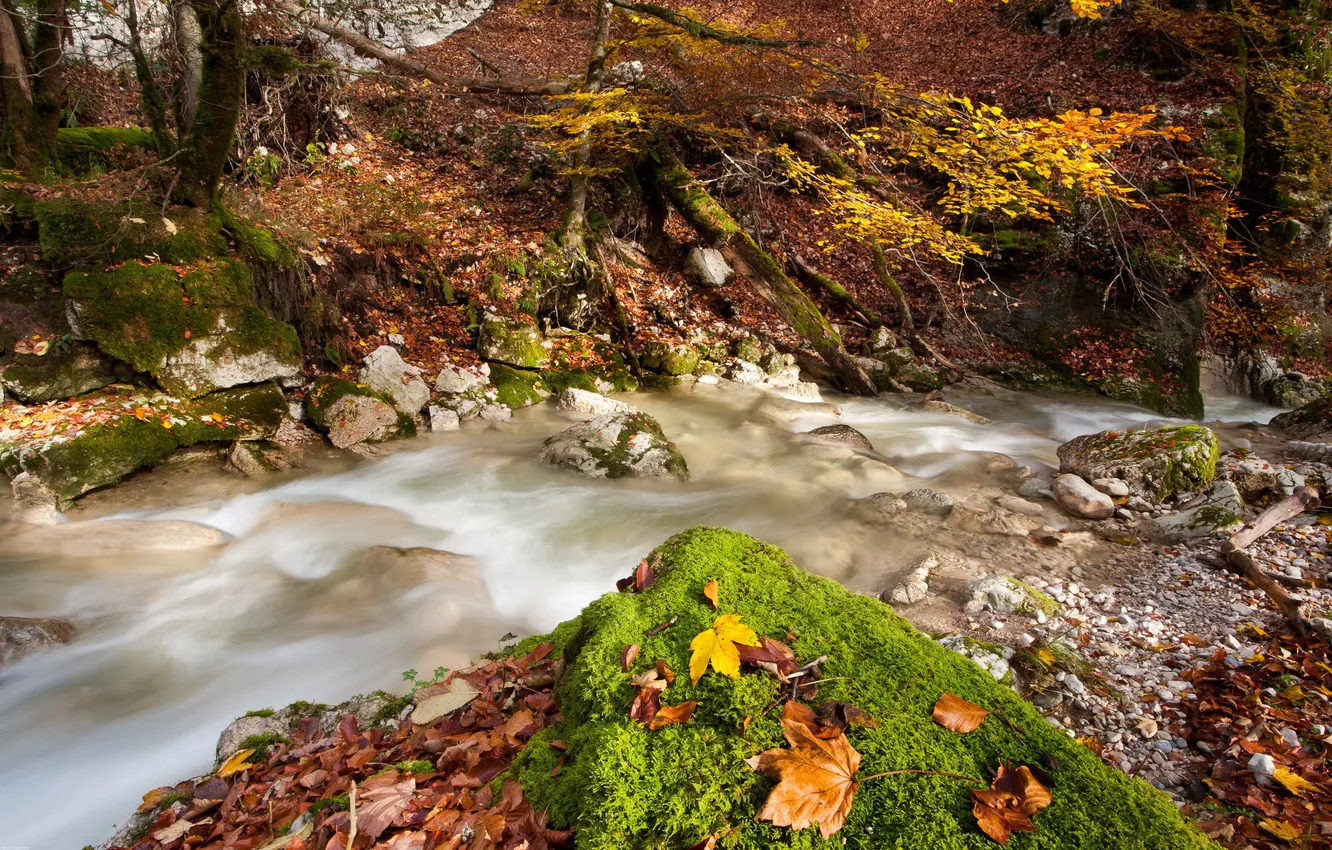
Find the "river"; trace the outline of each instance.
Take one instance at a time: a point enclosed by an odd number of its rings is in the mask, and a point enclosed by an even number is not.
[[[245,711],[304,699],[334,703],[373,689],[403,690],[402,671],[458,666],[478,653],[497,648],[501,634],[545,631],[606,591],[655,545],[682,528],[701,523],[730,526],[789,548],[803,566],[863,588],[873,581],[864,559],[838,536],[848,498],[926,485],[961,494],[974,482],[983,451],[1003,453],[1022,463],[1056,463],[1055,447],[1077,434],[1155,421],[1157,414],[1095,397],[1020,394],[948,398],[995,420],[990,426],[903,408],[892,400],[830,399],[844,407],[842,421],[864,432],[901,472],[872,460],[801,446],[789,433],[840,420],[811,414],[781,425],[765,423],[751,412],[761,398],[746,391],[700,388],[692,394],[625,397],[659,419],[692,466],[692,482],[592,480],[538,465],[530,458],[543,439],[568,425],[545,407],[520,412],[509,426],[422,437],[389,456],[356,466],[244,486],[220,471],[193,472],[166,509],[119,504],[114,515],[144,519],[183,518],[209,524],[236,536],[226,548],[203,555],[124,559],[0,560],[0,614],[71,617],[82,630],[77,642],[0,670],[0,847],[63,850],[103,842],[149,789],[209,770],[218,732]],[[440,548],[477,557],[494,605],[479,603],[447,582],[414,583],[360,569],[358,554],[378,544]],[[1265,421],[1278,411],[1239,398],[1209,398],[1209,416],[1233,422]]]

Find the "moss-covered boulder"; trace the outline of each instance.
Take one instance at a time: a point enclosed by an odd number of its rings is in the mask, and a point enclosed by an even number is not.
[[[92,171],[114,167],[130,159],[137,152],[152,152],[155,148],[155,141],[152,134],[140,128],[102,127],[79,127],[75,128],[62,128],[57,131],[56,146],[56,157],[61,166],[76,175]]]
[[[693,345],[657,341],[648,344],[639,359],[643,367],[663,374],[675,376],[691,374],[698,368],[702,359],[700,352]]]
[[[335,447],[346,448],[363,443],[381,442],[404,436],[414,436],[416,432],[414,419],[397,411],[392,399],[378,394],[366,386],[330,376],[318,378],[307,396],[307,412],[312,422],[327,435]]]
[[[1108,431],[1077,437],[1057,449],[1062,471],[1075,474],[1088,481],[1110,478],[1123,480],[1131,493],[1158,504],[1176,493],[1195,491],[1207,487],[1215,476],[1219,452],[1218,439],[1210,429],[1196,424],[1135,431]]]
[[[598,416],[576,424],[545,441],[537,456],[538,460],[595,477],[615,478],[630,477],[671,477],[684,481],[689,477],[686,461],[675,445],[667,440],[659,423],[649,415],[639,412],[621,412]]]
[[[1052,804],[1033,817],[1037,832],[1014,837],[1012,847],[1052,850],[1203,850],[1214,846],[1182,819],[1168,796],[1111,768],[977,666],[917,632],[886,605],[796,568],[782,551],[738,532],[698,527],[678,535],[649,556],[657,581],[642,593],[608,593],[545,638],[534,638],[520,650],[551,639],[566,665],[555,691],[564,722],[541,732],[522,751],[513,769],[535,808],[546,811],[554,828],[575,828],[579,850],[678,849],[719,834],[719,847],[759,850],[850,847],[865,850],[988,850],[995,845],[977,829],[969,791],[981,785],[938,775],[901,774],[862,781],[842,831],[824,840],[816,828],[795,831],[754,820],[773,785],[744,760],[784,743],[777,717],[783,689],[773,676],[748,667],[735,679],[708,672],[692,687],[687,676],[691,640],[719,616],[703,595],[708,581],[720,582],[720,614],[736,614],[759,634],[789,643],[801,663],[824,655],[818,699],[850,703],[878,721],[877,727],[850,726],[845,735],[862,756],[860,776],[898,770],[922,770],[976,777],[984,783],[999,764],[1053,766]],[[664,705],[698,701],[691,721],[653,731],[629,719],[633,675],[652,669],[658,658],[679,674],[660,696]],[[953,734],[932,720],[932,706],[947,691],[993,711],[976,732]],[[620,664],[629,645],[641,647],[628,672]]]
[[[189,399],[220,389],[272,380],[292,380],[303,365],[301,347],[294,327],[271,319],[254,303],[249,268],[237,260],[211,260],[185,268],[156,263],[129,262],[110,270],[90,269],[72,272],[65,277],[64,287],[79,335],[95,342],[101,350],[153,376],[167,392]]]
[[[482,359],[528,369],[542,369],[551,364],[551,344],[546,340],[534,321],[528,317],[510,318],[487,314],[482,321],[479,331],[477,351]]]
[[[0,384],[7,393],[30,403],[42,403],[64,399],[101,389],[115,382],[118,376],[114,362],[103,355],[96,347],[86,343],[76,342],[55,347],[48,347],[43,354],[15,354],[11,363],[0,368]]]
[[[78,200],[36,200],[33,210],[43,259],[55,266],[66,268],[86,263],[102,263],[146,259],[172,264],[189,263],[205,257],[225,254],[228,245],[222,233],[220,220],[214,215],[188,208],[175,208],[165,217],[158,208],[146,205],[97,203]]]
[[[38,438],[25,438],[19,433],[0,441],[0,470],[12,478],[25,471],[41,482],[63,506],[84,493],[115,483],[136,470],[158,464],[177,449],[203,442],[228,442],[264,439],[275,435],[287,413],[286,399],[279,387],[269,384],[222,391],[189,403],[166,396],[108,396],[81,417],[96,424],[82,425],[73,419],[58,424]]]
[[[518,409],[537,404],[551,395],[543,380],[543,374],[514,368],[497,363],[490,368],[490,381],[496,393],[495,401],[512,409]]]
[[[62,336],[70,331],[66,315],[65,299],[59,288],[60,276],[52,276],[49,271],[29,266],[18,266],[8,271],[0,281],[0,355],[12,351],[19,342],[36,336],[47,340]]]

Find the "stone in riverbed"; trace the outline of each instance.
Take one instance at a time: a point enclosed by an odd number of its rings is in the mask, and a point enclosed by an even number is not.
[[[376,393],[391,399],[396,409],[405,415],[414,416],[419,413],[429,400],[430,390],[422,379],[420,369],[406,363],[395,348],[388,346],[381,346],[365,358],[364,365],[359,374],[359,382]]]
[[[982,425],[990,424],[991,420],[981,415],[938,399],[927,399],[921,402],[921,409],[930,412],[946,414],[964,419],[973,423]]]
[[[624,402],[582,389],[570,387],[552,399],[554,408],[562,413],[585,417],[634,412],[634,408]]]
[[[946,517],[955,508],[956,500],[948,494],[938,490],[923,488],[917,488],[902,494],[901,498],[911,508],[919,512],[941,517]]]
[[[1073,516],[1091,519],[1108,519],[1114,515],[1115,505],[1112,499],[1086,482],[1083,478],[1073,474],[1061,474],[1055,478],[1050,491],[1058,505]]]
[[[657,341],[648,343],[639,359],[642,366],[653,371],[672,376],[691,375],[699,366],[702,357],[696,347],[688,344]]]
[[[916,561],[903,581],[882,594],[882,600],[895,605],[914,605],[928,597],[930,572],[939,566],[937,557],[932,553],[927,553]]]
[[[77,630],[70,621],[56,618],[0,617],[0,667],[13,663],[40,651],[69,643],[76,636]]]
[[[0,554],[12,557],[50,557],[69,558],[92,557],[122,557],[152,553],[196,551],[224,545],[231,539],[229,535],[213,527],[184,520],[139,521],[135,520],[106,520],[62,523],[54,525],[29,527],[11,535],[0,537]]]
[[[434,384],[435,391],[444,394],[456,395],[484,389],[490,383],[490,366],[482,362],[477,368],[448,363],[443,367],[436,377]]]
[[[336,448],[346,448],[368,442],[381,442],[401,436],[414,436],[416,427],[410,418],[400,413],[390,399],[376,393],[368,387],[333,377],[324,376],[317,379],[307,398],[307,411],[314,425],[328,435],[330,441]]]
[[[1063,472],[1077,474],[1085,480],[1115,478],[1125,482],[1130,493],[1158,504],[1177,493],[1198,490],[1210,484],[1216,472],[1219,449],[1216,436],[1210,429],[1197,425],[1181,425],[1127,432],[1107,431],[1078,437],[1059,447],[1058,454]]]
[[[1173,544],[1209,536],[1218,532],[1236,530],[1242,525],[1242,516],[1245,505],[1235,484],[1230,481],[1216,481],[1208,494],[1204,504],[1170,514],[1143,520],[1143,530],[1147,536],[1161,543]]]
[[[969,598],[967,605],[968,611],[989,610],[999,614],[1022,614],[1034,616],[1039,612],[1048,617],[1057,614],[1060,607],[1055,600],[1032,587],[1011,577],[1000,575],[990,575],[972,582],[967,587]]]
[[[16,354],[12,363],[0,371],[0,383],[5,391],[17,398],[30,403],[42,403],[62,400],[104,388],[118,380],[114,362],[100,353],[95,346],[82,342],[75,342],[61,351],[48,350],[44,355]],[[122,365],[127,378],[131,371]]]
[[[1130,495],[1128,485],[1124,482],[1115,478],[1100,478],[1090,482],[1093,487],[1099,491],[1113,498],[1125,498]]]
[[[689,478],[686,462],[676,446],[668,441],[656,420],[645,414],[636,412],[601,415],[574,425],[560,433],[547,439],[537,454],[538,460],[595,477],[617,478],[626,477],[673,477],[682,481]]]
[[[834,424],[816,428],[803,434],[805,439],[818,444],[836,446],[865,451],[875,451],[871,441],[863,434],[850,426],[842,424]]]
[[[856,519],[870,524],[891,523],[893,517],[908,509],[907,503],[897,494],[886,492],[881,492],[859,500],[853,503],[852,514]]]

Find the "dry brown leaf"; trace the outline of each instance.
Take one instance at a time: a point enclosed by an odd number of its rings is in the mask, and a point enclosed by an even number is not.
[[[697,701],[688,701],[677,705],[662,707],[651,720],[648,725],[649,730],[657,730],[670,725],[687,722],[691,717],[698,705]]]
[[[371,777],[362,784],[357,794],[357,807],[358,829],[374,840],[398,819],[406,808],[416,790],[415,776],[408,775],[406,779],[399,781],[399,771],[392,770],[387,773]]]
[[[824,737],[805,722],[807,708],[795,702],[787,702],[781,724],[790,749],[771,749],[746,761],[751,767],[778,783],[757,815],[757,819],[770,821],[775,825],[802,829],[816,823],[825,839],[839,831],[846,820],[857,786],[854,778],[862,758],[839,729],[831,737]]]
[[[989,712],[985,709],[950,693],[943,693],[935,705],[933,711],[933,719],[945,728],[954,732],[964,734],[972,732],[979,728]]]
[[[1020,766],[1016,770],[1002,764],[989,789],[972,790],[973,813],[981,830],[997,843],[1007,844],[1013,832],[1036,832],[1036,827],[1030,817],[1050,805],[1052,800],[1049,790],[1037,780],[1027,766]]]
[[[621,660],[622,669],[627,672],[639,655],[640,649],[638,644],[629,645],[622,653]]]
[[[715,610],[719,610],[719,593],[720,589],[718,580],[714,579],[706,584],[703,591],[704,595]]]
[[[649,687],[641,687],[638,692],[630,708],[630,718],[635,721],[646,724],[652,721],[660,710],[660,701],[661,689]]]
[[[658,659],[655,663],[655,668],[658,675],[666,681],[667,685],[673,684],[676,675],[669,667],[664,660]]]

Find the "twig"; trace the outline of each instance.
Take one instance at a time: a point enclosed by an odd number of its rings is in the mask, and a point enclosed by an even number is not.
[[[674,625],[678,620],[678,616],[673,616],[667,621],[651,628],[646,633],[648,637],[654,636],[664,631]]]
[[[353,847],[357,836],[356,792],[356,784],[353,779],[349,792],[349,836],[346,845],[349,849]]]
[[[473,49],[469,47],[464,49],[477,60],[481,64],[484,69],[489,70],[501,77],[505,76],[503,69],[487,59]]]

